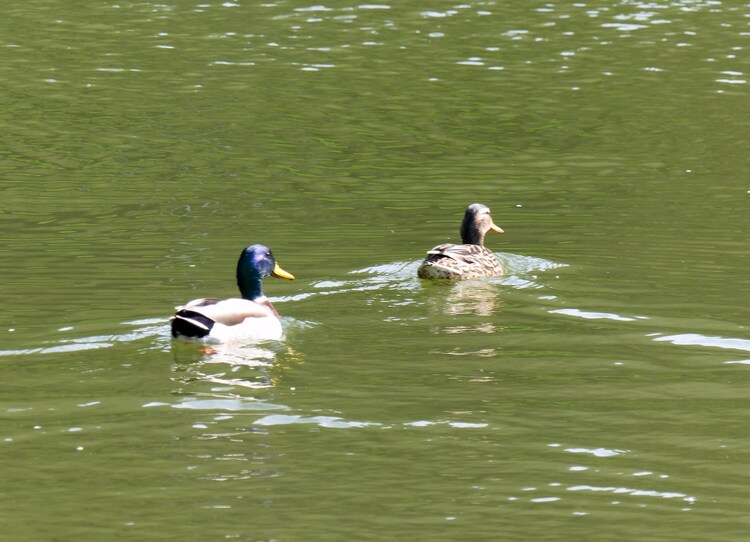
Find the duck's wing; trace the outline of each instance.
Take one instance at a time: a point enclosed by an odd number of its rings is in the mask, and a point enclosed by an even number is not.
[[[485,247],[479,245],[469,244],[462,244],[460,245],[447,243],[439,245],[428,251],[427,250],[428,260],[430,256],[437,257],[446,257],[454,260],[458,262],[465,262],[489,252]]]

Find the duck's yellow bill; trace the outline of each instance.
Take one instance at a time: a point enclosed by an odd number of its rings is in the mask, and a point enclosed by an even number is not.
[[[493,223],[490,228],[490,230],[495,232],[498,233],[504,233],[504,230],[503,230],[499,227]]]
[[[281,268],[277,263],[275,266],[271,274],[275,277],[294,281],[295,277]]]

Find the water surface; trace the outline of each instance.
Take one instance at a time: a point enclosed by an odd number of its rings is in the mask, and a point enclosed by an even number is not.
[[[37,0],[6,9],[0,26],[3,120],[0,180],[3,198],[0,294],[6,307],[0,323],[2,518],[7,539],[148,540],[623,540],[744,540],[747,530],[746,435],[750,355],[748,254],[747,63],[749,29],[745,9],[716,2],[495,3],[307,4],[296,1],[167,4],[84,2],[61,10],[53,1]],[[212,355],[169,340],[167,320],[174,306],[200,296],[235,296],[234,266],[243,246],[265,242],[298,281],[265,281],[287,329],[285,341],[227,347]],[[423,282],[414,276],[423,253],[436,244],[456,240],[464,206],[477,201],[488,205],[507,234],[486,239],[509,270],[505,278],[448,285]]]

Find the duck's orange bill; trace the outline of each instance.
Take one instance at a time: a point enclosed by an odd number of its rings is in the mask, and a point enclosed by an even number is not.
[[[493,223],[491,227],[490,226],[490,230],[495,232],[498,233],[504,233],[504,230],[503,230],[499,227]]]
[[[290,280],[294,280],[295,278],[294,276],[284,270],[277,264],[275,264],[275,266],[271,274],[275,277]]]

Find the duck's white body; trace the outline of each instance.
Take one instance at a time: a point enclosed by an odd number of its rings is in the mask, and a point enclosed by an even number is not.
[[[282,338],[283,332],[281,321],[266,297],[254,301],[238,298],[234,298],[222,300],[208,299],[196,299],[183,306],[176,307],[177,312],[174,318],[183,320],[199,328],[205,329],[208,334],[202,337],[177,334],[177,338],[189,339],[209,344],[222,343],[232,341],[245,341],[250,342],[266,340],[278,340]],[[199,317],[199,315],[213,321],[211,322]]]

